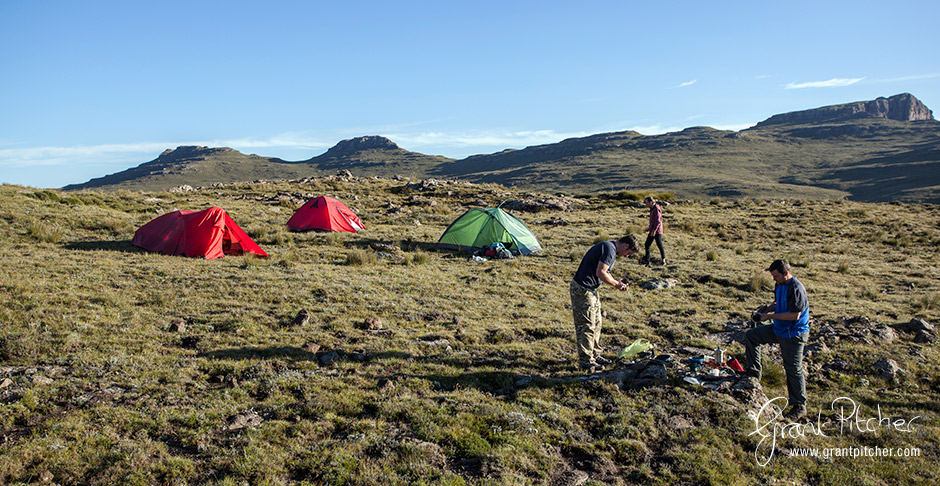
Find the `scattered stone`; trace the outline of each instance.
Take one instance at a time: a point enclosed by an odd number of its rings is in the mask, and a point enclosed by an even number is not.
[[[678,285],[678,281],[674,279],[653,279],[642,284],[642,288],[648,290],[657,290],[670,288],[674,287]]]
[[[374,242],[369,245],[373,250],[394,253],[401,251],[401,249],[397,246],[390,244],[378,242]]]
[[[884,342],[885,343],[892,343],[897,339],[897,335],[893,329],[883,324],[881,324],[872,329],[871,332],[872,336],[876,339]]]
[[[565,472],[560,476],[555,484],[559,486],[580,486],[587,482],[590,476],[586,472],[579,470],[571,470]]]
[[[823,340],[819,340],[811,345],[806,346],[804,353],[806,357],[810,357],[824,355],[830,353],[830,349]]]
[[[53,479],[53,475],[50,471],[46,470],[44,470],[44,471],[40,473],[39,478],[40,483],[45,484],[50,483]]]
[[[181,339],[181,347],[187,349],[196,350],[199,344],[200,338],[196,336],[186,336]]]
[[[169,190],[169,192],[190,192],[195,190],[192,186],[188,185],[182,185],[176,187]]]
[[[315,354],[319,352],[321,348],[322,347],[318,344],[313,342],[307,342],[303,347],[304,350],[310,353]]]
[[[311,321],[312,317],[311,313],[305,309],[300,309],[297,313],[292,321],[291,320],[290,326],[295,327],[303,327],[308,325]]]
[[[750,413],[756,413],[762,406],[768,402],[767,396],[765,395],[757,378],[748,376],[744,376],[736,383],[731,387],[730,391],[732,396],[740,401],[749,409]]]
[[[874,369],[880,372],[880,376],[886,380],[891,381],[895,381],[898,374],[903,372],[897,362],[889,358],[882,358],[873,365]]]
[[[936,342],[938,338],[936,334],[928,331],[922,330],[918,330],[913,342],[920,343],[932,343]]]
[[[667,373],[665,368],[662,364],[654,363],[650,363],[637,377],[633,384],[633,385],[638,387],[653,384],[659,384],[664,382],[667,378]]]
[[[857,325],[866,326],[866,327],[871,325],[871,321],[868,317],[862,316],[856,316],[852,317],[843,317],[842,322],[843,320],[843,325]]]
[[[185,333],[187,328],[186,322],[182,319],[177,318],[170,323],[169,330],[171,332]]]
[[[383,326],[379,318],[366,318],[362,325],[363,329],[371,331],[378,331],[383,329]]]
[[[398,253],[390,253],[388,252],[380,251],[376,253],[378,258],[389,260],[398,261],[403,261],[407,258],[405,256]]]
[[[32,383],[35,385],[50,385],[54,383],[53,379],[44,376],[38,375],[32,376]]]
[[[628,387],[633,384],[635,378],[637,377],[638,371],[634,369],[618,368],[604,373],[602,377],[604,381],[616,385],[622,389]]]
[[[430,347],[449,347],[450,345],[449,340],[442,338],[431,339],[423,338],[418,338],[417,341],[421,343]]]
[[[377,383],[377,389],[381,391],[390,391],[396,389],[393,381],[387,378],[381,378]]]
[[[566,226],[570,224],[569,222],[563,219],[559,218],[553,218],[555,217],[536,223],[539,224],[554,226]]]
[[[511,209],[527,212],[537,212],[545,210],[568,212],[575,210],[583,206],[584,201],[574,198],[565,196],[563,197],[556,197],[529,199],[519,199],[507,202],[504,207]]]
[[[670,417],[666,420],[666,425],[670,428],[677,431],[685,430],[693,427],[693,424],[686,418],[678,415]]]
[[[249,411],[237,414],[227,419],[227,425],[223,428],[228,431],[237,431],[249,427],[254,427],[259,425],[263,422],[263,418],[258,413],[253,410],[249,410]]]
[[[915,318],[903,326],[903,330],[916,333],[920,331],[923,331],[931,333],[935,333],[936,331],[934,326],[925,320],[921,319]]]
[[[334,350],[324,353],[318,357],[319,363],[323,366],[334,366],[340,358],[340,354]]]
[[[3,389],[9,387],[13,385],[13,381],[9,378],[5,378],[1,383],[0,381],[0,389]]]

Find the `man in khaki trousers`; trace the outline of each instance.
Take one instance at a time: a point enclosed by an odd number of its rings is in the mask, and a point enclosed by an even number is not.
[[[638,242],[635,236],[628,235],[615,241],[607,241],[596,244],[586,252],[569,287],[576,335],[579,368],[591,373],[602,370],[604,365],[612,362],[601,355],[599,345],[602,323],[600,302],[598,288],[604,282],[624,292],[628,287],[626,282],[615,280],[609,273],[616,262],[616,256],[630,256],[638,251]]]

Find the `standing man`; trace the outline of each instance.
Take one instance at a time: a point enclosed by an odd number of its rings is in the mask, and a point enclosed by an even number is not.
[[[809,328],[809,311],[808,300],[805,288],[790,272],[790,265],[784,260],[779,259],[772,262],[768,269],[775,282],[775,301],[764,308],[769,312],[760,311],[757,315],[759,321],[773,320],[772,325],[758,326],[747,331],[744,336],[746,352],[746,374],[759,380],[761,375],[761,360],[760,345],[765,344],[779,343],[786,377],[789,404],[793,407],[786,413],[785,418],[795,421],[806,416],[806,403],[805,380],[802,363],[804,345],[807,341]]]
[[[640,261],[648,265],[650,261],[650,249],[651,245],[655,240],[660,253],[663,265],[665,266],[666,262],[662,236],[663,232],[662,211],[660,206],[656,200],[651,196],[647,196],[644,200],[644,204],[650,209],[649,222],[647,230],[648,236],[645,242],[645,257]]]
[[[638,251],[638,242],[635,236],[627,235],[616,241],[604,241],[593,246],[585,254],[575,275],[570,284],[570,293],[576,336],[579,367],[590,373],[602,370],[604,364],[611,364],[610,360],[601,356],[599,344],[602,320],[598,289],[602,283],[606,283],[622,291],[628,290],[627,282],[615,280],[609,273],[616,261],[617,256],[630,256]]]

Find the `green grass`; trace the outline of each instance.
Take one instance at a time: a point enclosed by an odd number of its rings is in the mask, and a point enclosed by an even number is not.
[[[892,343],[827,342],[830,353],[806,358],[811,412],[844,395],[862,403],[866,416],[923,417],[922,425],[909,435],[893,432],[785,440],[785,447],[918,446],[926,457],[827,461],[780,457],[765,469],[754,464],[752,426],[742,406],[729,397],[671,381],[662,386],[623,391],[605,382],[579,380],[567,286],[582,256],[595,238],[644,224],[649,211],[610,193],[585,198],[576,212],[515,213],[538,237],[545,251],[507,261],[472,262],[465,254],[434,251],[433,244],[451,221],[474,201],[514,192],[497,185],[451,185],[435,193],[435,213],[408,203],[403,181],[323,179],[230,184],[187,193],[38,192],[0,185],[0,380],[12,380],[0,393],[0,482],[31,485],[47,470],[58,484],[372,484],[378,479],[389,484],[554,484],[568,470],[586,471],[592,484],[933,483],[940,479],[937,392],[940,356],[936,346],[913,342],[913,334],[900,332]],[[865,315],[878,324],[898,325],[916,317],[940,321],[940,286],[931,270],[940,259],[940,216],[934,206],[871,204],[842,201],[722,200],[715,202],[676,202],[665,208],[667,267],[637,265],[636,258],[620,258],[612,272],[635,283],[626,293],[600,289],[605,315],[602,342],[612,352],[640,337],[650,339],[662,353],[683,345],[712,349],[725,326],[772,299],[772,282],[764,269],[775,258],[793,258],[795,273],[808,289],[814,326],[840,323],[840,316]],[[200,209],[219,205],[254,236],[271,257],[229,257],[211,261],[151,254],[129,245],[136,228],[171,208]],[[368,229],[359,234],[289,233],[283,227],[293,208],[266,194],[329,193],[353,204]],[[764,386],[769,395],[785,393],[785,377],[771,346],[765,352]],[[881,357],[893,357],[908,373],[897,383],[883,381],[870,367]],[[379,258],[370,245],[376,242],[398,245],[405,260]],[[638,284],[661,276],[678,280],[676,288],[644,292]],[[259,416],[259,424],[227,431],[238,414]],[[908,246],[888,244],[904,223]],[[339,359],[327,367],[318,359],[333,350]],[[368,330],[366,318],[379,318],[382,330]],[[301,309],[311,316],[305,323],[291,324]],[[550,218],[564,219],[569,225],[539,225]],[[678,417],[692,425],[681,430],[670,426]],[[728,351],[741,359],[743,347],[733,343]],[[852,261],[850,271],[840,271],[841,261]],[[824,368],[840,359],[845,368]],[[879,230],[886,238],[866,238]]]

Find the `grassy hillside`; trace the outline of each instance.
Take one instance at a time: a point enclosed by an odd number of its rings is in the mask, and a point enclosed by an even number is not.
[[[940,203],[940,123],[934,121],[904,122],[874,118],[864,118],[830,123],[774,125],[735,132],[698,127],[656,136],[642,136],[635,132],[610,133],[563,141],[559,143],[472,157],[441,166],[435,174],[482,182],[493,182],[545,191],[573,192],[639,190],[672,192],[682,197],[751,197],[848,198],[864,201],[902,200]]]
[[[613,273],[635,282],[627,293],[601,289],[605,318],[603,343],[612,352],[642,336],[679,359],[691,350],[715,348],[757,306],[771,299],[770,280],[764,269],[773,258],[789,258],[809,293],[815,344],[826,328],[825,343],[807,358],[809,409],[829,433],[779,440],[777,455],[765,468],[755,462],[756,439],[747,406],[729,395],[684,384],[681,364],[671,369],[667,381],[643,388],[619,387],[605,379],[583,380],[577,369],[567,286],[582,254],[595,242],[644,229],[648,211],[632,206],[633,194],[598,194],[571,212],[516,213],[537,235],[545,252],[513,260],[476,263],[459,254],[437,252],[431,247],[449,223],[473,204],[493,205],[519,194],[498,185],[449,184],[421,193],[391,179],[327,179],[228,185],[192,192],[59,192],[0,185],[0,484],[133,484],[724,484],[785,483],[808,484],[931,484],[940,481],[940,350],[901,328],[914,317],[940,322],[940,285],[935,274],[940,255],[940,211],[933,205],[716,198],[671,205],[664,210],[669,267],[639,265],[635,259],[619,259]],[[148,253],[129,245],[136,227],[172,209],[200,209],[220,205],[272,256],[199,260]],[[334,195],[355,210],[369,230],[359,234],[288,233],[283,224],[307,196]],[[916,421],[910,433],[879,427],[877,432],[840,431],[830,403],[845,395],[862,406],[861,419],[883,416]],[[918,447],[920,457],[826,459],[789,456],[796,447],[863,447]],[[769,397],[786,395],[779,358],[770,353],[762,387]],[[905,372],[887,379],[872,366],[883,358],[893,358]],[[677,287],[652,291],[638,285],[652,278],[675,278]],[[741,358],[744,347],[732,342],[728,352]],[[380,254],[373,242],[398,246]]]

